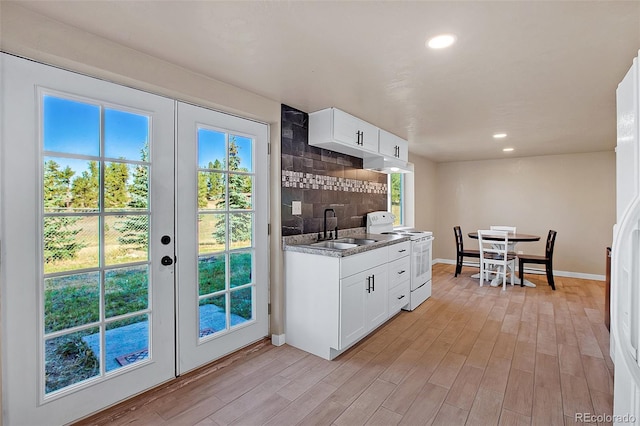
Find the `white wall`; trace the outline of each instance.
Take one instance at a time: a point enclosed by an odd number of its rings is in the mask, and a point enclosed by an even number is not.
[[[615,221],[615,152],[558,155],[481,161],[442,163],[437,165],[436,179],[437,183],[437,215],[436,240],[434,244],[434,258],[455,259],[455,244],[452,226],[460,225],[465,235],[465,246],[478,243],[470,239],[465,234],[494,225],[516,225],[519,232],[539,235],[543,237],[538,243],[520,243],[517,249],[530,253],[544,254],[544,244],[549,228],[557,231],[554,259],[554,269],[576,273],[605,275],[605,249],[612,244],[612,228]]]

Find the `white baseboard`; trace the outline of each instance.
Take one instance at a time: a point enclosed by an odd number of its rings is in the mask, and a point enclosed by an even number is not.
[[[271,338],[272,344],[275,346],[281,346],[285,344],[285,334],[275,335],[274,333]]]
[[[567,277],[600,281],[605,281],[605,276],[596,274],[589,274],[577,272],[554,270],[554,276],[560,276]],[[433,264],[437,264],[439,263],[455,265],[456,261],[455,260],[438,258],[433,260]],[[525,268],[525,273],[530,274],[539,274],[544,275],[545,273],[544,269],[530,268]],[[477,266],[477,264],[463,262],[463,266]]]

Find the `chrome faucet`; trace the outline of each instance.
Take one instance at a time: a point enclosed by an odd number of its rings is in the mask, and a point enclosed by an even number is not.
[[[327,238],[327,213],[329,212],[333,212],[333,217],[336,217],[336,213],[335,213],[334,209],[329,208],[324,210],[324,221],[323,234],[325,241]],[[336,228],[335,238],[337,238],[337,225]]]

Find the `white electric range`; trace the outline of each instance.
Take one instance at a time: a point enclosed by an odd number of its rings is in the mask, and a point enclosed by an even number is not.
[[[424,301],[431,296],[432,262],[432,249],[433,233],[429,231],[422,231],[411,229],[402,229],[394,230],[393,225],[395,217],[392,213],[383,211],[369,213],[367,216],[367,233],[376,234],[391,234],[405,236],[409,236],[411,240],[411,246],[410,261],[411,265],[410,300],[404,310],[412,311]]]

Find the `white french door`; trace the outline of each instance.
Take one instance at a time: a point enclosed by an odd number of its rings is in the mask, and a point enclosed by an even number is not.
[[[168,99],[10,56],[2,54],[3,129],[2,140],[2,349],[3,410],[5,425],[40,425],[66,423],[174,377],[174,265],[163,265],[160,259],[174,257],[173,243],[161,244],[163,235],[173,239],[174,213],[174,152],[174,102]]]
[[[183,373],[264,337],[268,332],[268,261],[267,250],[268,196],[267,125],[183,103],[178,103],[177,225],[179,262],[177,268],[178,286],[178,374]]]
[[[267,335],[267,182],[266,125],[186,105],[158,96],[7,55],[2,53],[2,109],[0,233],[2,244],[1,282],[3,422],[8,425],[42,425],[67,423],[150,388]],[[176,140],[176,125],[182,135]]]

